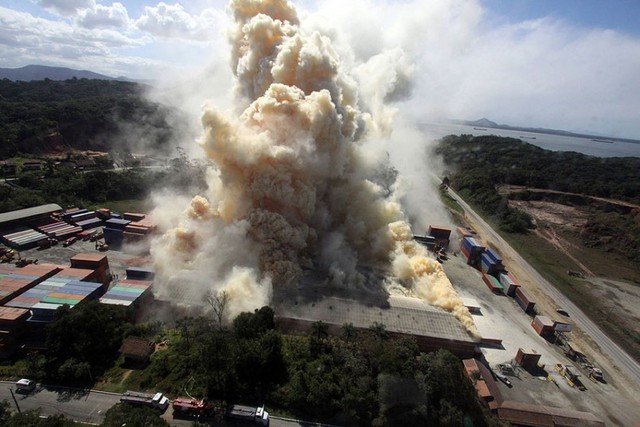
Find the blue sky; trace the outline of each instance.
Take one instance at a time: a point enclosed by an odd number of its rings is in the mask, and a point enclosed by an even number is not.
[[[636,0],[483,0],[482,4],[494,14],[513,23],[521,21],[546,17],[551,17],[563,20],[574,25],[590,28],[610,29],[630,34],[636,36],[640,35],[640,2]]]
[[[420,121],[448,118],[476,119],[484,116],[501,123],[594,132],[614,136],[640,138],[640,4],[637,0],[357,0],[295,1],[305,31],[320,31],[331,36],[343,59],[343,68],[356,68],[384,50],[401,49],[415,66],[412,97],[402,106]],[[205,69],[228,69],[228,48],[225,32],[230,23],[225,0],[158,1],[146,0],[0,0],[0,60],[3,67],[15,68],[30,64],[39,64],[87,69],[109,75],[148,79],[163,77],[181,79]],[[208,84],[227,91],[232,83],[216,81]]]

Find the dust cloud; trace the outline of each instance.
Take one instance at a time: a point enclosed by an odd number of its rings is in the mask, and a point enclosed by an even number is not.
[[[186,294],[199,301],[208,292],[227,291],[230,296],[228,316],[269,303],[274,292],[295,290],[306,271],[320,272],[332,288],[356,289],[369,286],[363,267],[382,271],[387,279],[377,284],[381,291],[420,297],[455,314],[468,330],[475,333],[474,323],[437,261],[429,256],[425,248],[415,243],[400,201],[398,184],[389,156],[368,144],[389,137],[395,111],[386,104],[408,92],[411,68],[400,51],[389,51],[373,57],[368,69],[379,71],[385,63],[386,76],[396,76],[381,85],[379,72],[344,70],[330,38],[318,32],[305,33],[300,27],[296,9],[286,0],[231,0],[230,7],[235,22],[230,31],[231,65],[235,78],[235,106],[223,112],[210,104],[205,106],[202,121],[203,132],[198,141],[212,165],[207,175],[208,190],[186,201],[184,196],[159,195],[153,215],[165,233],[151,245],[161,292],[184,301]],[[388,67],[389,60],[401,65]],[[365,83],[367,75],[375,80]]]

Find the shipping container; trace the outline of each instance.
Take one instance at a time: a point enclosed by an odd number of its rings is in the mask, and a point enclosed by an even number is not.
[[[549,318],[545,316],[539,315],[534,318],[532,322],[532,326],[537,333],[541,336],[546,337],[554,335],[554,322]]]
[[[86,209],[75,209],[77,210],[67,211],[62,215],[63,220],[66,221],[70,221],[73,216],[76,215],[88,212],[88,210]]]
[[[499,281],[494,277],[490,275],[486,274],[482,274],[482,279],[487,286],[492,292],[497,293],[501,293],[503,292],[503,288]]]
[[[514,299],[520,306],[525,313],[532,313],[535,305],[535,302],[531,300],[522,288],[523,287],[518,287],[515,291],[515,295]]]
[[[535,368],[538,364],[542,355],[534,352],[529,352],[531,353],[525,351],[521,348],[519,348],[515,358],[516,363],[521,366],[525,368]]]
[[[109,219],[111,217],[111,213],[109,209],[105,208],[101,208],[96,211],[97,216],[102,219],[105,220]]]
[[[131,221],[122,219],[115,218],[111,218],[105,222],[107,227],[110,229],[117,229],[122,231],[125,227],[131,223]]]
[[[451,229],[447,227],[430,225],[427,232],[427,235],[435,237],[438,240],[448,240],[450,239]]]
[[[502,258],[494,251],[490,249],[486,249],[486,250],[484,253],[490,258],[492,262],[498,264],[502,264]]]
[[[470,232],[466,229],[462,227],[457,227],[456,230],[460,238],[466,237],[468,236],[472,236],[471,232]]]
[[[136,221],[140,221],[144,219],[145,218],[145,214],[139,213],[125,213],[124,212],[123,217],[125,220]]]
[[[473,254],[478,253],[484,252],[486,248],[478,244],[478,242],[472,237],[464,237],[462,240],[462,247],[466,248],[469,252]]]
[[[153,269],[142,267],[131,266],[126,268],[126,275],[127,279],[134,279],[134,280],[138,279],[140,280],[153,279],[155,274]]]
[[[520,287],[520,285],[516,283],[510,275],[505,272],[501,272],[499,275],[500,282],[502,283],[506,291],[506,294],[512,297],[515,296],[515,292],[518,287]]]
[[[77,224],[79,221],[83,221],[88,219],[92,219],[96,217],[96,213],[93,211],[89,211],[87,212],[81,213],[73,215],[69,218],[69,222]]]

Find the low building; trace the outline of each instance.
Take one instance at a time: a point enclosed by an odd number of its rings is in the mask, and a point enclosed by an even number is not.
[[[147,362],[150,356],[155,350],[155,343],[140,337],[128,337],[123,342],[119,350],[119,351],[124,357],[126,362]]]
[[[498,415],[500,419],[508,421],[514,425],[520,426],[541,427],[604,427],[605,423],[590,413],[562,408],[558,408],[540,405],[535,405],[512,401],[505,401],[498,409]]]
[[[56,204],[48,204],[29,208],[17,210],[4,213],[0,213],[0,230],[4,230],[17,225],[22,225],[28,222],[48,217],[53,213],[62,211],[62,208]]]
[[[485,402],[486,402],[490,409],[497,409],[503,402],[503,397],[496,382],[488,368],[482,363],[475,359],[466,359],[462,361],[466,375],[473,384],[476,389],[478,396]]]

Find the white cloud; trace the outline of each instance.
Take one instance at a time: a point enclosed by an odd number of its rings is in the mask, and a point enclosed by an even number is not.
[[[181,4],[175,4],[171,5],[161,2],[157,6],[153,7],[146,6],[144,12],[136,22],[137,28],[159,38],[174,38],[187,40],[208,41],[219,33],[221,28],[220,24],[226,22],[226,17],[222,11],[211,9],[205,9],[198,15],[192,15],[187,12]]]
[[[102,72],[106,74],[122,74],[126,72],[123,66],[118,71],[118,64],[124,64],[130,61],[119,58],[113,53],[113,49],[137,47],[141,45],[141,41],[130,38],[116,31],[110,30],[90,30],[75,27],[71,24],[64,21],[56,21],[35,17],[30,14],[0,7],[0,57],[5,67],[17,67],[29,64],[41,64],[66,66],[85,69],[93,67],[93,71]]]
[[[118,28],[127,26],[129,22],[129,18],[127,10],[123,4],[119,3],[114,3],[110,6],[105,6],[98,4],[91,8],[80,11],[77,22],[82,26],[86,28],[104,28],[113,27]]]
[[[640,109],[640,39],[610,30],[580,28],[548,18],[511,24],[491,21],[478,0],[414,0],[396,3],[367,0],[328,0],[318,4],[319,14],[308,27],[330,29],[344,48],[339,48],[341,55],[357,65],[384,49],[402,48],[416,67],[413,98],[403,106],[418,120],[431,120],[445,118],[477,119],[484,116],[502,123],[583,131],[588,130],[618,136],[640,137],[637,113]]]
[[[37,0],[34,2],[47,10],[63,17],[67,17],[71,15],[75,15],[79,11],[83,9],[95,7],[95,0]]]

